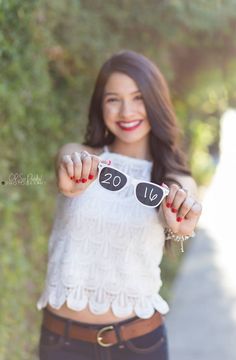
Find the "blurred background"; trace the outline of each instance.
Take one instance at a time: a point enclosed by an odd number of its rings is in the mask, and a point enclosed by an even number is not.
[[[15,0],[1,0],[0,5],[0,187],[0,360],[36,360],[41,315],[36,308],[36,302],[42,290],[46,269],[48,236],[52,225],[56,193],[54,169],[54,157],[59,147],[68,142],[80,142],[83,138],[87,116],[88,105],[97,73],[103,62],[113,53],[123,49],[130,49],[143,53],[158,65],[168,81],[172,97],[182,131],[184,147],[189,156],[189,163],[202,195],[209,186],[219,161],[220,119],[227,108],[236,108],[236,0],[201,0],[195,1],[179,0]],[[173,294],[172,285],[182,260],[188,253],[188,244],[185,253],[181,254],[179,248],[173,250],[171,255],[165,255],[162,265],[163,280],[162,295],[170,302]]]

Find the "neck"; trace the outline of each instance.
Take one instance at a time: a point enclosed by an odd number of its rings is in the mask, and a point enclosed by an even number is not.
[[[131,157],[140,159],[149,160],[151,161],[152,159],[148,142],[142,143],[143,144],[137,143],[124,143],[115,139],[113,143],[109,146],[111,151],[119,154]]]

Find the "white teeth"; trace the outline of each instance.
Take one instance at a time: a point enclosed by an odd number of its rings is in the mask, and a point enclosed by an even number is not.
[[[122,127],[129,128],[133,127],[139,124],[140,123],[142,122],[139,120],[138,121],[128,122],[130,123],[124,122],[119,122],[119,123]]]

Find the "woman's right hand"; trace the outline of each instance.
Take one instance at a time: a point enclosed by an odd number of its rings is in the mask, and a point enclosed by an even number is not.
[[[101,160],[98,156],[90,154],[86,151],[79,152],[74,152],[70,155],[63,155],[58,164],[57,173],[57,185],[60,192],[67,196],[72,197],[78,195],[89,187],[89,186],[96,178],[98,174],[98,166],[99,162],[102,162],[108,164],[110,163],[110,160]]]

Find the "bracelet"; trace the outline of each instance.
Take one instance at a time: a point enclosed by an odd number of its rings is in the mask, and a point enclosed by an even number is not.
[[[165,240],[171,240],[182,243],[181,244],[181,252],[184,252],[183,245],[184,241],[188,240],[188,239],[193,237],[195,236],[195,232],[194,232],[190,235],[179,235],[173,232],[172,229],[168,228],[165,228],[164,231],[165,236]]]

